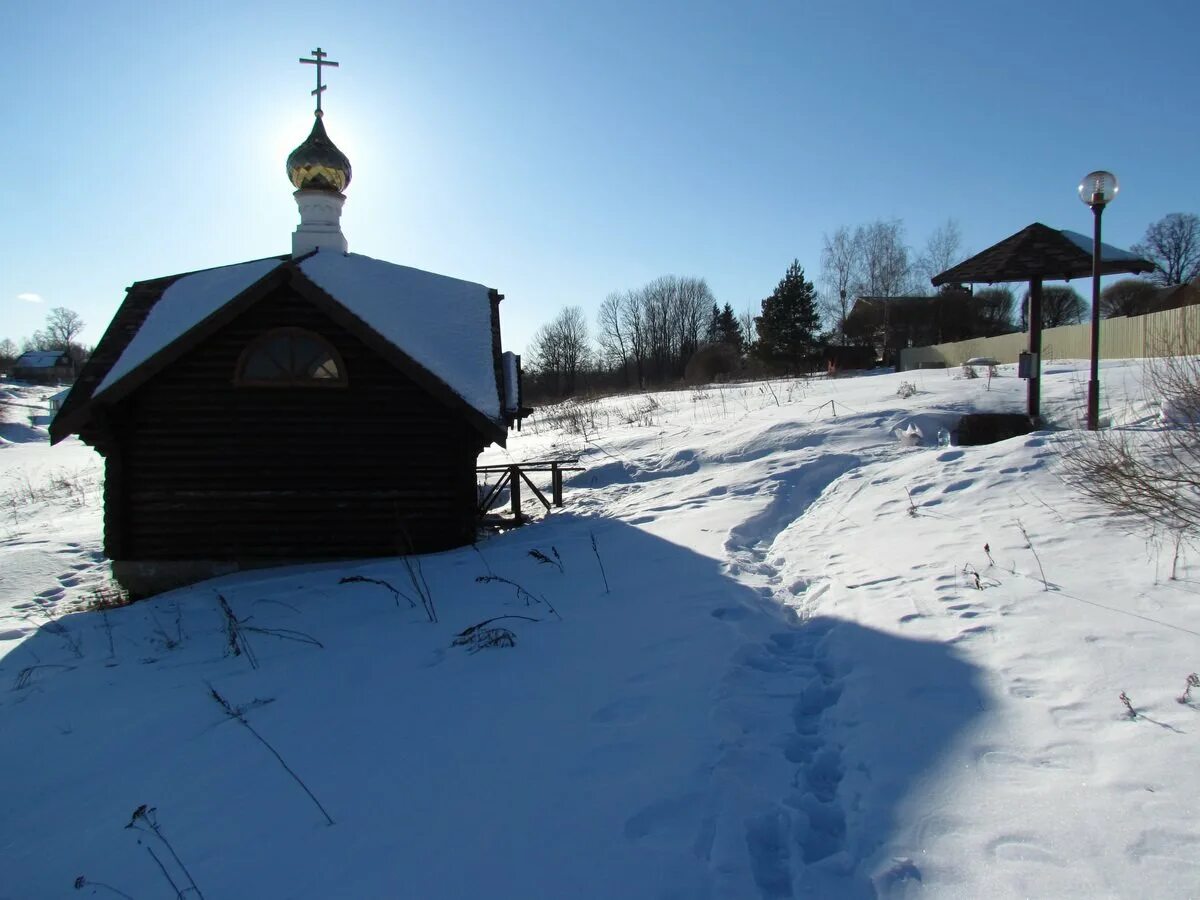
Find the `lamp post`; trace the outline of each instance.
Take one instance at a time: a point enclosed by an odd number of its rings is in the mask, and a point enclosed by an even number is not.
[[[1099,314],[1101,259],[1101,218],[1105,206],[1114,199],[1120,189],[1116,176],[1109,172],[1100,170],[1089,173],[1078,186],[1079,198],[1091,208],[1094,216],[1091,353],[1090,376],[1088,387],[1087,429],[1098,430],[1099,414],[1099,388],[1098,371],[1099,349]]]

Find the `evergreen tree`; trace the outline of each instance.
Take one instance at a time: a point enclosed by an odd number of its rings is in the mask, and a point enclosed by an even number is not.
[[[815,346],[815,333],[819,325],[819,315],[817,310],[813,283],[805,279],[803,269],[795,259],[771,296],[762,300],[762,315],[755,319],[758,336],[758,354],[765,362],[782,367],[793,373],[798,372],[805,357]]]
[[[745,349],[745,340],[742,325],[730,304],[726,303],[723,308],[714,303],[711,310],[709,320],[705,330],[705,342],[711,344],[723,343],[728,344],[736,349],[739,354]]]
[[[715,329],[716,341],[729,344],[740,353],[744,350],[745,341],[741,324],[731,305],[727,302],[717,316]]]
[[[705,336],[705,343],[717,343],[722,341],[721,328],[721,313],[718,306],[715,302],[712,306],[708,323],[706,327]]]

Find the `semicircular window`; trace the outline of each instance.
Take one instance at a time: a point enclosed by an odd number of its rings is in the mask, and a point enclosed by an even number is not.
[[[325,339],[314,333],[299,328],[280,328],[265,333],[251,343],[243,353],[239,361],[236,382],[240,385],[294,387],[338,387],[347,385],[345,366],[335,348]]]

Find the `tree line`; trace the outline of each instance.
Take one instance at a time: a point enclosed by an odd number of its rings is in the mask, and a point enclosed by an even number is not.
[[[77,372],[90,355],[91,350],[77,341],[85,326],[83,319],[73,310],[63,307],[54,307],[49,310],[43,327],[21,341],[20,345],[10,338],[0,339],[0,370],[7,371],[22,354],[31,351],[58,351],[68,353]]]
[[[610,293],[600,304],[592,328],[581,306],[568,306],[536,331],[526,352],[527,385],[531,398],[558,398],[588,391],[640,388],[679,382],[699,357],[714,372],[795,372],[815,366],[820,348],[884,347],[885,317],[855,314],[855,303],[861,298],[875,298],[881,307],[893,298],[931,295],[930,278],[967,258],[958,224],[951,219],[934,229],[920,249],[907,245],[903,220],[893,219],[840,227],[823,236],[818,289],[794,259],[771,295],[737,313],[729,302],[720,303],[703,277],[666,275],[638,288]],[[1130,249],[1156,266],[1146,277],[1123,279],[1107,286],[1101,296],[1102,316],[1127,315],[1145,311],[1158,289],[1200,277],[1200,216],[1173,212],[1148,227],[1144,239]],[[1004,286],[970,289],[961,285],[946,285],[937,293],[954,320],[947,325],[947,340],[1007,333],[1028,328],[1029,294]],[[1042,327],[1081,323],[1090,313],[1090,304],[1071,286],[1048,285],[1043,290]]]

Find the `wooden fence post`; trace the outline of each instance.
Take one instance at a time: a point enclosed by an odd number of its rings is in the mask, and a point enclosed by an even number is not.
[[[511,509],[514,519],[521,520],[521,497],[520,470],[518,465],[512,465],[510,468],[510,487]]]

